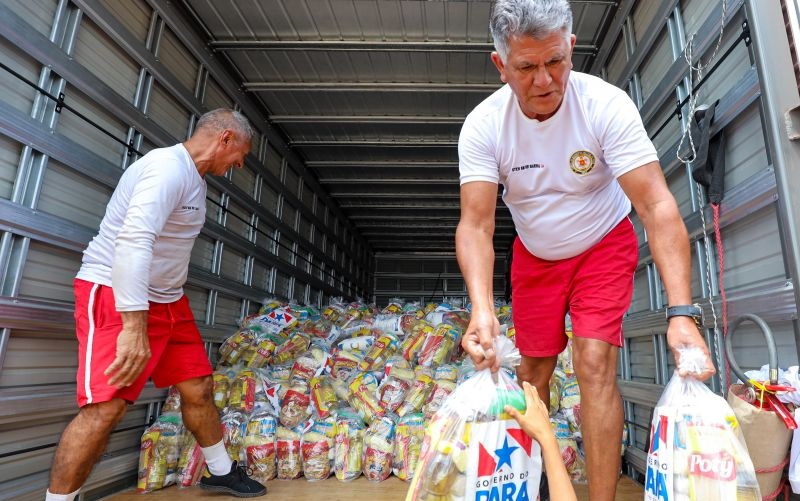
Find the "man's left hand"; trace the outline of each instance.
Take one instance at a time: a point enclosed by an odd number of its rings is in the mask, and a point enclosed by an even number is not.
[[[679,317],[670,318],[667,333],[667,340],[676,362],[676,367],[680,367],[680,357],[679,348],[696,347],[701,349],[706,356],[705,368],[699,373],[693,372],[689,373],[688,371],[679,369],[679,375],[683,377],[689,375],[703,382],[710,377],[716,372],[708,347],[697,326],[691,317]]]

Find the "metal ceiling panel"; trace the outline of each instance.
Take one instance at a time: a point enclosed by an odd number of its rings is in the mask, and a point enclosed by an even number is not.
[[[453,252],[453,235],[460,215],[457,157],[457,140],[465,115],[502,84],[489,56],[493,48],[488,26],[493,0],[183,0],[183,4],[208,37],[208,47],[229,63],[243,89],[262,102],[269,121],[286,136],[287,143],[303,160],[374,250]],[[578,38],[572,64],[576,70],[589,70],[619,3],[611,0],[573,0],[574,30]],[[496,249],[506,251],[513,229],[507,209],[498,198]]]

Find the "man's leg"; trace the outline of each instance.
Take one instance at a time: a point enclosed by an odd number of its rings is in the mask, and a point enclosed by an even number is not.
[[[623,415],[621,398],[616,385],[617,347],[600,340],[575,337],[573,341],[573,361],[581,395],[581,412],[582,418],[581,429],[585,451],[589,493],[589,498],[593,501],[613,501],[621,467],[620,448],[622,437]]]
[[[87,405],[81,408],[77,416],[72,420],[64,431],[55,452],[51,469],[49,492],[56,494],[65,494],[74,492],[82,486],[88,477],[97,461],[105,450],[111,432],[125,414],[127,404],[123,399],[115,398],[110,401]]]
[[[190,379],[176,384],[181,396],[181,408],[184,425],[195,437],[201,447],[208,447],[218,443],[223,439],[219,413],[213,401],[213,381],[211,376]]]
[[[549,382],[557,362],[557,356],[545,357],[536,357],[522,356],[521,362],[517,369],[517,374],[518,382],[521,387],[523,380],[535,386],[541,400],[549,407],[550,403]]]
[[[224,446],[219,413],[213,401],[213,380],[211,376],[191,378],[176,384],[181,396],[181,407],[184,424],[194,435],[203,451],[209,471],[200,480],[200,488],[230,494],[239,497],[256,497],[266,494],[266,487],[248,477],[241,465],[234,468]]]

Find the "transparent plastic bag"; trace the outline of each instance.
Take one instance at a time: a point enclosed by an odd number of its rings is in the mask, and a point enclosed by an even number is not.
[[[493,374],[489,368],[479,371],[456,388],[444,401],[441,407],[433,416],[425,432],[419,460],[405,501],[429,501],[441,499],[537,499],[542,466],[541,452],[538,443],[532,440],[504,410],[505,405],[511,405],[521,411],[525,410],[525,398],[522,390],[503,369]],[[502,366],[513,367],[520,362],[520,354],[506,337],[496,337],[495,350]]]
[[[762,499],[756,477],[736,416],[726,400],[715,394],[704,384],[692,376],[680,377],[676,371],[664,390],[653,415],[645,485],[645,501],[754,501]],[[705,363],[706,356],[700,349],[692,347],[680,350],[681,369],[698,373]]]

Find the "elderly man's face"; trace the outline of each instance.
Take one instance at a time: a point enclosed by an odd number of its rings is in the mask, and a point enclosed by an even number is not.
[[[521,109],[525,115],[532,119],[547,120],[559,109],[565,93],[571,66],[571,58],[576,39],[575,35],[570,35],[568,39],[563,32],[556,32],[542,39],[525,36],[508,39],[508,55],[504,63],[496,52],[492,54],[492,59],[501,75],[501,80],[509,84],[518,100]]]

